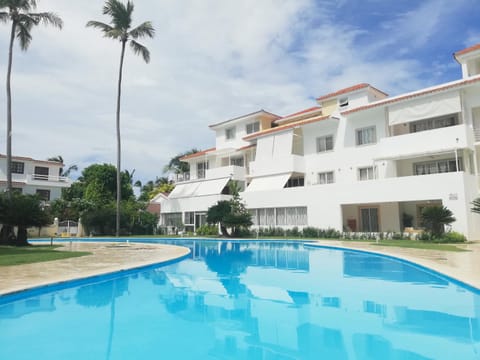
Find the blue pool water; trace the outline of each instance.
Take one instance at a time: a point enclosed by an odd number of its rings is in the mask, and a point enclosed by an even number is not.
[[[14,297],[0,297],[0,359],[281,359],[480,359],[480,292],[464,287],[437,274],[398,260],[366,253],[334,249],[305,247],[298,243],[201,241],[197,240],[164,241],[190,247],[192,252],[189,258],[161,267],[154,267],[59,287],[52,287]]]

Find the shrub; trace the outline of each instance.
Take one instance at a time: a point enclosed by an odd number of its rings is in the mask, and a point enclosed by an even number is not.
[[[296,226],[291,229],[287,229],[285,232],[285,235],[288,237],[301,237],[301,234],[298,228]]]
[[[198,235],[205,236],[213,236],[218,235],[218,226],[214,225],[203,225],[198,228],[197,228],[196,232]]]
[[[308,238],[315,238],[320,237],[319,232],[320,232],[319,229],[312,227],[305,227],[302,231],[303,237]]]
[[[435,242],[458,243],[462,243],[467,241],[466,237],[463,234],[453,231],[445,233],[440,239],[435,239]]]

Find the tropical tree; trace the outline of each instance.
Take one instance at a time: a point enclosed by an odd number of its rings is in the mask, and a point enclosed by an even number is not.
[[[78,171],[78,166],[76,165],[70,165],[65,171],[64,161],[63,157],[60,155],[57,156],[48,158],[47,160],[50,161],[57,162],[63,165],[60,169],[59,177],[60,176],[68,177],[72,171]]]
[[[178,154],[171,159],[167,165],[165,165],[163,170],[165,174],[166,173],[181,174],[189,172],[189,164],[186,162],[181,161],[180,159],[188,155],[190,155],[199,152],[196,148],[192,148],[192,149],[179,154]]]
[[[12,175],[11,171],[12,153],[12,106],[11,83],[11,78],[13,59],[13,45],[16,37],[18,39],[21,50],[26,51],[31,43],[32,39],[31,31],[33,27],[42,23],[62,29],[63,21],[55,14],[51,12],[41,12],[39,13],[33,12],[36,8],[36,0],[0,0],[0,22],[11,22],[11,28],[9,44],[6,84],[7,100],[7,127],[6,131],[7,137],[6,142],[7,170],[7,191],[9,194],[12,190]]]
[[[220,224],[220,228],[223,236],[241,236],[241,229],[248,229],[252,224],[251,215],[246,208],[239,195],[240,187],[236,181],[230,181],[228,185],[229,191],[232,196],[231,200],[223,200],[219,201],[208,209],[206,221],[210,224]],[[232,229],[230,235],[227,230],[228,228]]]
[[[442,236],[445,231],[445,226],[450,224],[456,220],[451,210],[443,206],[428,206],[423,209],[421,215],[422,219],[422,223],[426,230],[430,233],[433,238],[437,238]]]
[[[120,122],[121,88],[122,82],[124,57],[126,44],[128,43],[135,54],[140,54],[147,64],[150,60],[150,52],[146,47],[136,41],[137,39],[147,37],[153,38],[155,31],[150,21],[145,22],[134,28],[131,27],[132,19],[132,14],[134,9],[134,5],[130,0],[125,4],[118,0],[107,0],[103,8],[103,14],[111,17],[110,25],[97,21],[89,21],[86,26],[100,29],[103,33],[105,37],[120,41],[121,45],[121,49],[119,71],[117,91],[116,126],[117,148],[117,190],[116,213],[116,236],[119,236],[120,230],[120,212],[121,190],[121,145]]]

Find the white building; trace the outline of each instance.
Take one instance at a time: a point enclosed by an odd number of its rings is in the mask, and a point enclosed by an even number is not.
[[[207,209],[221,199],[229,198],[227,184],[230,179],[240,181],[244,189],[241,196],[252,213],[255,226],[276,227],[310,226],[350,231],[374,232],[381,231],[401,231],[406,227],[420,228],[420,213],[425,206],[442,205],[450,209],[458,220],[452,224],[453,230],[463,233],[470,239],[480,239],[480,219],[470,211],[472,200],[479,196],[480,147],[480,44],[456,53],[454,58],[462,65],[462,79],[398,96],[391,97],[368,84],[359,84],[318,98],[316,106],[282,118],[263,110],[209,126],[216,134],[216,147],[183,158],[190,164],[191,173],[180,181],[167,199],[160,200],[162,209],[161,224],[166,225],[186,224],[187,228],[193,229],[204,223]]]
[[[36,160],[32,158],[13,156],[11,166],[12,174],[12,186],[14,190],[22,192],[24,194],[38,194],[43,201],[51,201],[61,197],[61,189],[71,185],[71,181],[68,177],[60,176],[64,164],[58,162],[50,161]],[[5,191],[6,187],[6,176],[7,161],[5,155],[0,154],[0,191]]]

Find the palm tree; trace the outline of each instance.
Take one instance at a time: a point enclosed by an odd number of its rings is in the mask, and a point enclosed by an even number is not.
[[[78,171],[78,166],[76,165],[71,165],[66,169],[68,170],[64,170],[64,166],[61,167],[60,170],[59,176],[68,177],[72,171]],[[47,161],[51,161],[60,163],[63,165],[64,165],[64,161],[62,156],[60,155],[57,156],[48,158]]]
[[[200,151],[195,148],[192,148],[192,149],[179,154],[178,154],[171,159],[170,160],[168,164],[164,166],[163,171],[164,173],[168,173],[181,174],[189,172],[189,164],[180,160],[182,158],[188,155],[194,154]]]
[[[11,169],[12,155],[11,151],[12,147],[12,112],[11,77],[13,57],[13,47],[15,36],[19,41],[21,50],[26,51],[30,44],[32,39],[31,32],[32,28],[42,22],[47,25],[52,25],[61,29],[63,25],[63,21],[55,14],[51,12],[47,12],[35,13],[31,11],[36,9],[36,0],[0,0],[0,10],[8,10],[6,11],[0,11],[0,22],[11,21],[11,27],[8,58],[8,62],[6,83],[7,95],[7,138],[6,142],[7,170],[7,192],[10,193],[12,189],[12,176]]]
[[[435,238],[441,237],[445,231],[444,226],[456,221],[455,217],[453,215],[452,211],[447,208],[443,206],[428,206],[423,209],[421,213],[422,221],[423,225],[428,232]]]
[[[118,0],[107,0],[103,8],[103,14],[111,17],[110,25],[96,21],[89,21],[86,26],[100,29],[104,34],[104,36],[115,40],[119,40],[121,44],[121,50],[119,71],[117,95],[116,124],[117,150],[117,192],[116,215],[116,236],[119,236],[120,230],[120,211],[121,189],[121,147],[120,124],[120,112],[121,90],[123,66],[126,44],[129,43],[131,48],[135,54],[140,54],[147,64],[150,59],[150,53],[148,49],[136,41],[136,39],[147,37],[153,38],[155,31],[151,23],[147,21],[132,29],[131,25],[134,6],[130,0],[125,4]]]

